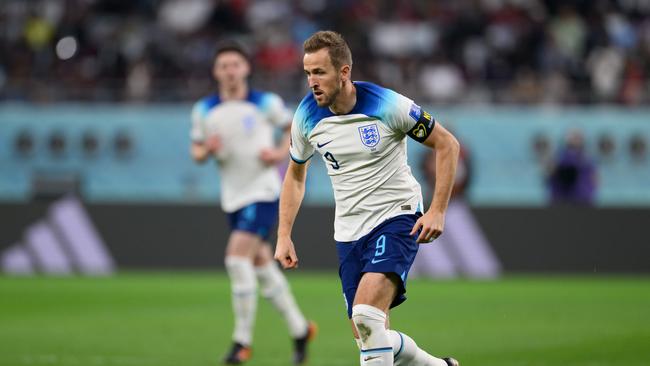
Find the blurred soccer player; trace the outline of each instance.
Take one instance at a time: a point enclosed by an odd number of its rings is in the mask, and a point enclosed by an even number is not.
[[[294,362],[301,365],[306,359],[307,343],[315,334],[315,325],[307,321],[297,305],[286,279],[273,259],[268,239],[277,219],[278,209],[278,199],[281,183],[276,164],[287,159],[290,115],[281,99],[273,93],[256,91],[249,88],[247,79],[250,73],[250,64],[244,49],[236,43],[222,44],[217,51],[212,74],[218,83],[218,93],[199,100],[193,108],[191,135],[192,142],[191,155],[195,161],[202,162],[213,156],[218,164],[221,181],[221,203],[223,210],[227,213],[232,231],[226,248],[225,265],[231,282],[232,304],[235,320],[232,348],[223,361],[227,364],[239,364],[251,358],[252,332],[256,313],[258,281],[262,293],[284,317],[294,341]],[[277,148],[274,143],[274,128],[284,128],[283,142]]]
[[[387,329],[389,309],[404,302],[408,272],[421,243],[431,242],[443,232],[445,213],[452,188],[459,148],[457,140],[427,113],[411,100],[391,90],[366,82],[351,81],[352,57],[348,45],[338,33],[321,30],[304,42],[304,69],[311,92],[302,100],[295,114],[291,130],[291,159],[282,189],[280,201],[280,219],[275,257],[286,268],[295,268],[298,262],[291,236],[292,227],[304,194],[307,163],[316,150],[323,156],[332,182],[336,201],[335,238],[340,265],[339,272],[353,332],[360,350],[360,365],[456,366],[458,362],[451,358],[436,358],[421,350],[412,339],[403,333]],[[437,151],[436,179],[437,183],[430,207],[423,215],[421,189],[407,164],[406,135]]]

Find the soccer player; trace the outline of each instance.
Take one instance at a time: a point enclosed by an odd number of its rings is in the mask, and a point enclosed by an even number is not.
[[[351,80],[352,61],[351,52],[345,40],[336,32],[319,31],[305,41],[303,65],[311,91],[305,96],[295,113],[291,130],[290,162],[281,192],[278,236],[275,257],[286,268],[295,268],[299,262],[291,236],[292,227],[304,195],[307,164],[315,150],[322,155],[332,182],[336,202],[335,239],[340,264],[339,271],[348,313],[360,353],[360,365],[458,366],[454,358],[437,358],[420,349],[410,337],[398,331],[387,329],[389,309],[405,301],[407,275],[420,243],[430,242],[443,232],[445,213],[453,183],[459,148],[457,140],[430,115],[411,100],[393,91],[370,83]],[[406,135],[437,151],[436,186],[430,208],[423,214],[421,189],[407,164]]]
[[[213,75],[218,84],[218,92],[198,101],[192,110],[191,155],[196,162],[203,162],[213,156],[219,167],[221,183],[221,207],[228,215],[231,231],[226,250],[225,265],[231,282],[232,304],[235,320],[232,348],[223,361],[227,364],[239,364],[251,358],[252,332],[256,313],[258,281],[262,293],[284,317],[294,342],[294,363],[301,364],[306,360],[307,343],[316,333],[315,323],[307,321],[297,305],[286,279],[273,259],[268,239],[277,219],[278,209],[278,200],[281,184],[276,164],[287,159],[290,115],[279,96],[250,89],[247,80],[251,67],[245,50],[238,43],[221,44],[216,53],[213,68]],[[275,148],[273,132],[275,128],[284,128],[284,138],[281,146]]]

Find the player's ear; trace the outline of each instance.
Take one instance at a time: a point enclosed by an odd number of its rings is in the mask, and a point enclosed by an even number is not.
[[[351,66],[349,65],[343,65],[340,70],[341,78],[343,82],[350,80],[351,70]]]

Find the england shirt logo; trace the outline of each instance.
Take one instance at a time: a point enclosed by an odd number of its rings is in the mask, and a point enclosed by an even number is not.
[[[364,145],[371,148],[376,146],[380,142],[380,137],[378,128],[376,124],[372,124],[370,125],[362,126],[358,128],[361,140]]]

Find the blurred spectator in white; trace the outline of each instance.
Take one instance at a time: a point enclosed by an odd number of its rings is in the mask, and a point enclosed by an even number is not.
[[[423,22],[412,22],[385,22],[377,23],[371,31],[370,36],[371,46],[379,55],[395,57],[428,55],[437,48],[438,35],[434,27],[427,23]]]
[[[151,75],[149,63],[145,60],[141,60],[134,65],[129,72],[127,79],[127,95],[129,100],[138,101],[146,101],[149,99],[151,90]]]
[[[464,91],[465,85],[460,69],[454,64],[442,58],[437,58],[431,63],[425,64],[421,72],[420,87],[424,95],[427,102],[443,103],[447,103],[455,101],[461,96]]]
[[[160,22],[163,27],[177,33],[184,34],[190,34],[200,28],[208,21],[211,14],[214,9],[215,1],[209,0],[166,0],[161,5],[158,12],[158,17]]]
[[[587,62],[587,68],[589,71],[592,82],[592,85],[597,97],[602,101],[613,101],[617,95],[621,84],[621,80],[624,64],[624,56],[620,49],[613,47],[608,47],[604,48],[597,48],[590,53]]]

